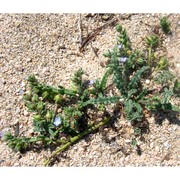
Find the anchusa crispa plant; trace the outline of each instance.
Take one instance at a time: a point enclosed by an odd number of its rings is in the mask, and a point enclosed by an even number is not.
[[[111,116],[107,109],[106,105],[112,103],[116,104],[116,108],[121,103],[123,113],[128,121],[134,126],[134,135],[141,135],[142,131],[141,126],[136,125],[145,120],[145,116],[144,112],[148,111],[152,112],[161,110],[164,111],[179,111],[178,108],[171,104],[171,98],[179,93],[180,87],[177,79],[168,69],[169,65],[167,57],[156,57],[155,52],[160,42],[159,36],[151,35],[145,38],[146,50],[142,51],[138,49],[132,49],[130,40],[126,31],[119,23],[116,27],[117,33],[117,41],[113,49],[106,52],[104,56],[108,58],[109,62],[106,68],[106,72],[101,79],[91,80],[84,80],[83,77],[84,71],[81,69],[77,70],[72,77],[72,86],[68,89],[62,86],[54,87],[39,82],[34,75],[28,76],[29,88],[29,92],[26,92],[24,96],[24,101],[26,106],[33,114],[33,122],[34,130],[37,134],[32,137],[25,137],[14,135],[10,133],[5,134],[4,138],[8,143],[9,147],[21,152],[36,145],[46,146],[55,145],[61,146],[46,160],[45,165],[49,165],[57,154],[66,149],[71,145],[90,133],[105,125],[111,120]],[[109,96],[108,93],[108,80],[111,76],[112,82],[110,83],[118,89],[118,94]],[[157,90],[150,86],[147,87],[146,82],[147,77],[148,78],[161,86],[161,90]],[[102,110],[102,117],[100,122],[95,119],[90,119],[89,112],[96,113]],[[136,146],[137,143],[133,136],[132,141],[132,145]],[[50,108],[49,103],[53,106]]]
[[[171,24],[168,20],[167,17],[162,17],[160,20],[160,25],[164,33],[167,34],[171,32]]]

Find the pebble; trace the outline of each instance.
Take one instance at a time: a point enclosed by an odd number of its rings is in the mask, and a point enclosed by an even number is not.
[[[30,160],[33,160],[35,158],[32,156],[30,156]]]
[[[19,114],[21,110],[19,109],[21,108],[17,107],[16,112],[18,114]]]
[[[155,151],[159,152],[160,148],[161,147],[157,146],[155,147]]]
[[[125,143],[130,143],[132,141],[128,139],[127,140],[126,138]]]
[[[154,142],[151,142],[150,144],[150,148],[153,148],[154,146]]]
[[[28,64],[30,62],[32,62],[32,60],[33,59],[29,58],[27,60]]]
[[[29,116],[29,112],[26,110],[24,110],[24,116]]]
[[[169,149],[171,146],[168,142],[167,140],[164,144],[164,146],[167,148],[165,149]]]
[[[49,72],[50,71],[49,67],[44,67],[46,68],[43,68],[42,72],[43,74]]]
[[[146,79],[145,83],[148,84],[150,84],[150,80],[148,79]]]
[[[18,162],[13,165],[16,166],[16,167],[20,165],[19,164]]]
[[[26,87],[24,86],[26,85],[24,81],[22,81],[21,84],[22,87]]]

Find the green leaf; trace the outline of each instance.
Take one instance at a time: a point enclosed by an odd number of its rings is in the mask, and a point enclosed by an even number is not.
[[[128,99],[132,97],[131,96],[137,92],[137,89],[131,89],[128,93],[128,98],[127,96]]]
[[[138,85],[140,81],[142,75],[145,71],[149,69],[149,66],[144,66],[139,70],[137,71],[130,81],[128,85],[128,88],[129,90],[138,88]]]
[[[122,29],[122,27],[119,23],[117,26],[116,24],[116,28],[115,26],[117,32],[121,33]]]
[[[159,42],[159,38],[157,36],[153,35],[149,36],[145,38],[145,42],[148,46],[152,48],[156,48],[158,46]]]
[[[173,91],[173,92],[179,96],[180,96],[180,81],[179,83],[177,79],[174,84]]]
[[[167,17],[162,17],[160,20],[160,25],[162,29],[165,34],[167,34],[172,30],[170,29],[171,23],[168,21]]]
[[[90,100],[80,104],[80,106],[81,108],[88,105],[93,104],[105,104],[114,103],[118,102],[121,97],[117,96],[113,96],[115,97],[105,97],[101,98],[93,99]]]

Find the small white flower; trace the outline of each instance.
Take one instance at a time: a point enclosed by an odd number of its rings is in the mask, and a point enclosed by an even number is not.
[[[124,48],[123,47],[122,43],[121,45],[120,43],[117,47],[120,49]]]
[[[61,120],[62,119],[58,116],[56,117],[55,118],[53,124],[57,127],[58,126],[62,123]]]
[[[95,82],[95,80],[89,80],[88,86],[89,85],[90,86],[94,84]]]
[[[120,57],[119,61],[123,63],[123,62],[127,61],[128,58],[126,57]]]

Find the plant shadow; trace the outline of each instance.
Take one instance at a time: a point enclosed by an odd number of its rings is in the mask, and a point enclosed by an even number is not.
[[[156,124],[161,125],[163,124],[163,121],[168,120],[170,125],[171,124],[172,124],[180,126],[180,120],[178,116],[180,115],[180,112],[172,111],[167,112],[169,111],[159,111],[154,113],[155,121]]]

